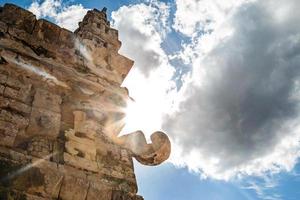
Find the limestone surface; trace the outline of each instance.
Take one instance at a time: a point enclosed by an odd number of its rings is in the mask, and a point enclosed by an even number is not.
[[[124,125],[125,110],[127,103],[130,98],[126,88],[120,86],[133,65],[133,61],[119,54],[121,43],[118,38],[118,31],[110,27],[105,11],[90,10],[79,24],[79,28],[74,32],[62,28],[48,21],[41,19],[37,20],[32,13],[15,5],[5,4],[0,10],[0,166],[0,199],[33,200],[57,199],[64,200],[143,200],[141,196],[137,195],[137,185],[134,172],[133,158],[146,165],[156,165],[166,160],[170,154],[170,142],[167,136],[161,132],[154,133],[151,138],[153,144],[148,144],[143,133],[139,131],[120,137],[119,134]]]

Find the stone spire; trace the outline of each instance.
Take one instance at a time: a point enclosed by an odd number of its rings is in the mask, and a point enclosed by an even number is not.
[[[91,60],[86,63],[92,64],[88,66],[96,73],[105,74],[105,77],[118,83],[121,84],[124,79],[127,75],[133,65],[133,61],[117,53],[121,46],[121,43],[118,38],[118,31],[110,27],[110,23],[107,19],[106,8],[103,8],[102,11],[95,9],[88,11],[84,18],[79,24],[79,28],[74,32],[81,44],[85,46],[90,55]]]
[[[94,45],[106,47],[113,50],[118,51],[121,46],[121,42],[118,39],[118,32],[117,30],[110,27],[110,24],[108,20],[107,21],[106,9],[105,7],[102,11],[95,9],[88,11],[84,18],[83,18],[82,22],[79,23],[79,27],[75,32],[75,34],[83,39],[93,40],[96,44]]]

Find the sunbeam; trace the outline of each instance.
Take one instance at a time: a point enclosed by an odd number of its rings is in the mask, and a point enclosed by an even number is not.
[[[20,175],[25,172],[34,167],[37,166],[42,163],[46,161],[53,156],[57,155],[58,152],[53,152],[55,153],[52,153],[40,159],[38,159],[32,163],[28,164],[16,171],[0,179],[0,183],[5,182],[9,180],[13,179],[19,175]]]

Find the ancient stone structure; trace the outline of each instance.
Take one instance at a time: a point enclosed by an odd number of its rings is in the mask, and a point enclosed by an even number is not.
[[[122,43],[118,39],[118,31],[112,28],[107,20],[105,10],[99,11],[95,9],[88,12],[74,33],[60,27],[45,20],[39,20],[30,12],[11,4],[5,4],[0,10],[0,166],[0,199],[15,199],[41,200],[50,199],[73,200],[139,200],[144,198],[137,195],[137,187],[133,165],[133,158],[146,165],[156,165],[167,159],[170,153],[170,143],[168,138],[163,132],[156,132],[151,136],[152,143],[147,144],[143,133],[139,131],[121,137],[117,136],[124,125],[125,109],[129,98],[127,89],[120,86],[133,64],[133,61],[117,53]]]

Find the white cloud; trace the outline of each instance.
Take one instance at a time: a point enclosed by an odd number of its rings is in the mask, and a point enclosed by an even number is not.
[[[266,173],[276,173],[282,171],[290,171],[295,165],[300,154],[299,144],[300,138],[299,85],[300,77],[300,50],[300,27],[297,22],[299,18],[297,2],[292,0],[286,1],[280,0],[275,2],[271,1],[253,2],[238,5],[234,12],[226,12],[233,7],[228,0],[224,10],[219,1],[210,1],[209,5],[218,5],[219,10],[212,9],[213,13],[195,14],[196,9],[194,4],[202,4],[207,1],[189,1],[192,6],[180,10],[181,20],[194,13],[191,24],[176,19],[175,28],[190,36],[193,43],[185,46],[180,56],[190,61],[193,66],[193,71],[191,79],[184,86],[181,92],[185,99],[181,102],[179,111],[164,119],[164,128],[174,141],[172,158],[172,162],[181,166],[186,166],[202,175],[220,179],[228,179],[245,175],[257,175],[262,176]],[[198,34],[197,25],[200,21],[204,29],[213,29],[213,31],[204,35]],[[212,19],[213,23],[202,23],[207,19]],[[181,1],[177,1],[177,6],[184,6]],[[273,11],[278,8],[281,10],[279,14]],[[189,58],[190,54],[196,55]]]
[[[168,61],[167,56],[164,51],[161,47],[161,44],[168,30],[168,26],[167,22],[169,13],[169,8],[167,4],[163,3],[159,3],[155,1],[151,5],[145,4],[138,4],[129,6],[125,6],[121,7],[118,11],[112,13],[112,17],[114,21],[113,25],[119,30],[120,35],[120,39],[123,45],[120,51],[120,53],[127,55],[135,61],[135,68],[147,76],[154,69],[158,68],[162,65],[166,65]]]
[[[248,187],[243,188],[246,189],[251,190],[255,191],[255,192],[260,199],[265,200],[282,200],[281,196],[277,194],[266,194],[265,190],[265,186],[264,185],[260,185],[255,182],[250,182],[252,183],[249,183]]]
[[[46,0],[42,2],[41,3],[37,1],[33,1],[31,5],[30,5],[28,9],[35,14],[37,18],[46,17],[55,17],[56,15],[56,11],[61,5],[61,1],[57,0]]]
[[[209,31],[213,30],[223,22],[230,14],[232,12],[243,3],[250,1],[251,0],[176,0],[177,9],[175,14],[174,25],[173,24],[174,29],[186,35],[191,36],[195,36],[200,33]]]
[[[78,27],[78,22],[82,20],[87,11],[87,9],[83,8],[84,7],[80,4],[78,5],[73,5],[66,7],[65,7],[60,11],[62,12],[57,13],[57,15],[55,18],[57,24],[65,28],[73,31],[74,30]]]
[[[33,1],[31,5],[30,5],[28,9],[35,14],[37,18],[48,18],[52,19],[55,23],[62,27],[70,30],[73,31],[78,27],[78,22],[82,20],[88,9],[84,8],[81,4],[71,5],[66,5],[60,0],[45,0],[40,2],[38,1]]]

